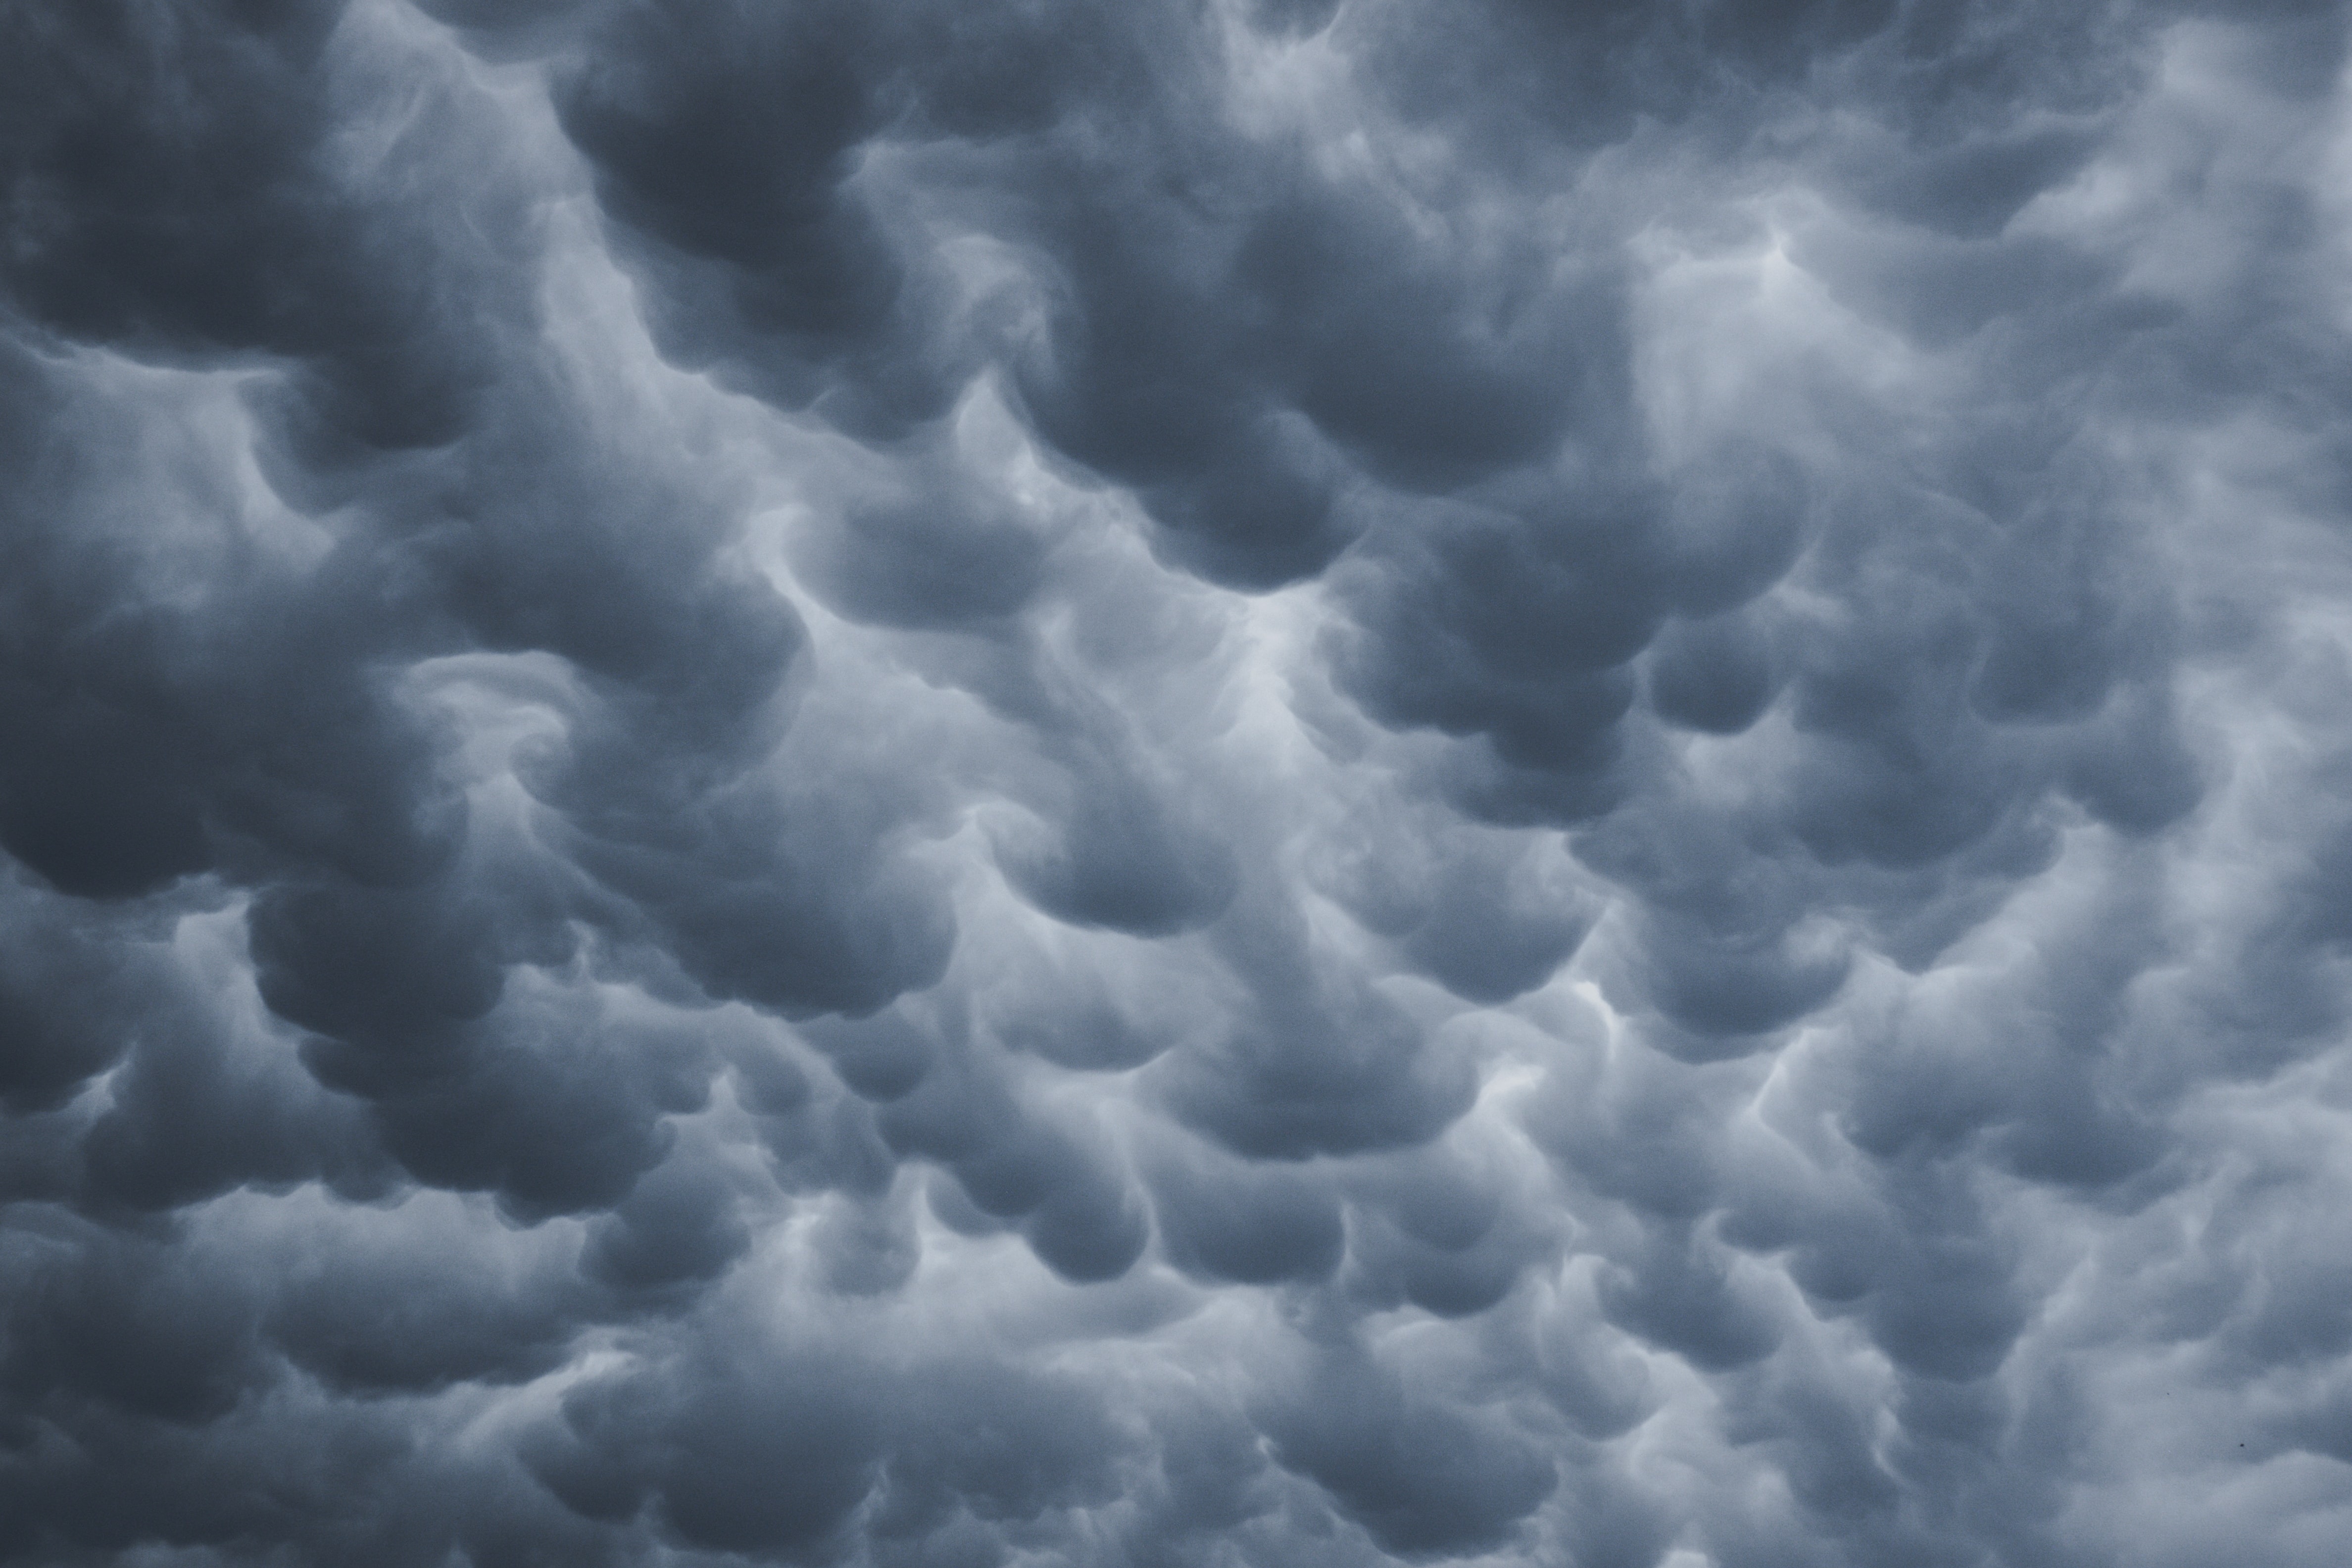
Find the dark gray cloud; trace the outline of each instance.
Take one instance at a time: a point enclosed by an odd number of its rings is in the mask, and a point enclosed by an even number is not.
[[[723,0],[112,0],[0,8],[0,1558],[126,1568],[329,1562],[399,1565],[1560,1563],[1610,1568],[2336,1562],[2352,1504],[2346,1019],[2352,1016],[2352,616],[2347,26],[2333,5],[1841,0],[1681,5],[1377,0],[748,5]]]

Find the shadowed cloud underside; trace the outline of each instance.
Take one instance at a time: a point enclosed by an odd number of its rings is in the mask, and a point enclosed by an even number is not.
[[[2352,20],[2330,4],[2021,0],[0,0],[0,1560],[93,1568],[1362,1568],[1432,1562],[1630,1568],[2336,1568],[2352,1518]]]

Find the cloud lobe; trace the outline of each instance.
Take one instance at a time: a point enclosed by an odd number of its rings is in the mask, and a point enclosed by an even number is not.
[[[1682,7],[1407,0],[760,5],[720,0],[113,0],[0,20],[0,1556],[88,1564],[1557,1563],[1625,1565],[2326,1563],[2352,1510],[2345,1248],[2352,559],[2346,554],[2347,29],[2326,6],[1903,0]]]

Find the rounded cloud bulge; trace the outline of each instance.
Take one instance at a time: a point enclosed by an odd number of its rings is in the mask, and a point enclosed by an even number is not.
[[[2352,1529],[2352,727],[2351,28],[2334,7],[2215,1],[1786,0],[1771,5],[1394,0],[94,0],[0,8],[0,1559],[102,1568],[812,1564],[859,1568],[1462,1564],[1622,1568],[2333,1568]]]

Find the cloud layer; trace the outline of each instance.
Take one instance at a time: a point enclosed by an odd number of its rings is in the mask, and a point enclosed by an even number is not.
[[[1656,5],[1408,0],[93,0],[0,8],[0,1559],[129,1568],[297,1564],[1328,1565],[1465,1561],[1597,1568],[2328,1568],[2352,1522],[2352,185],[2347,18],[2333,5],[1830,0]]]

